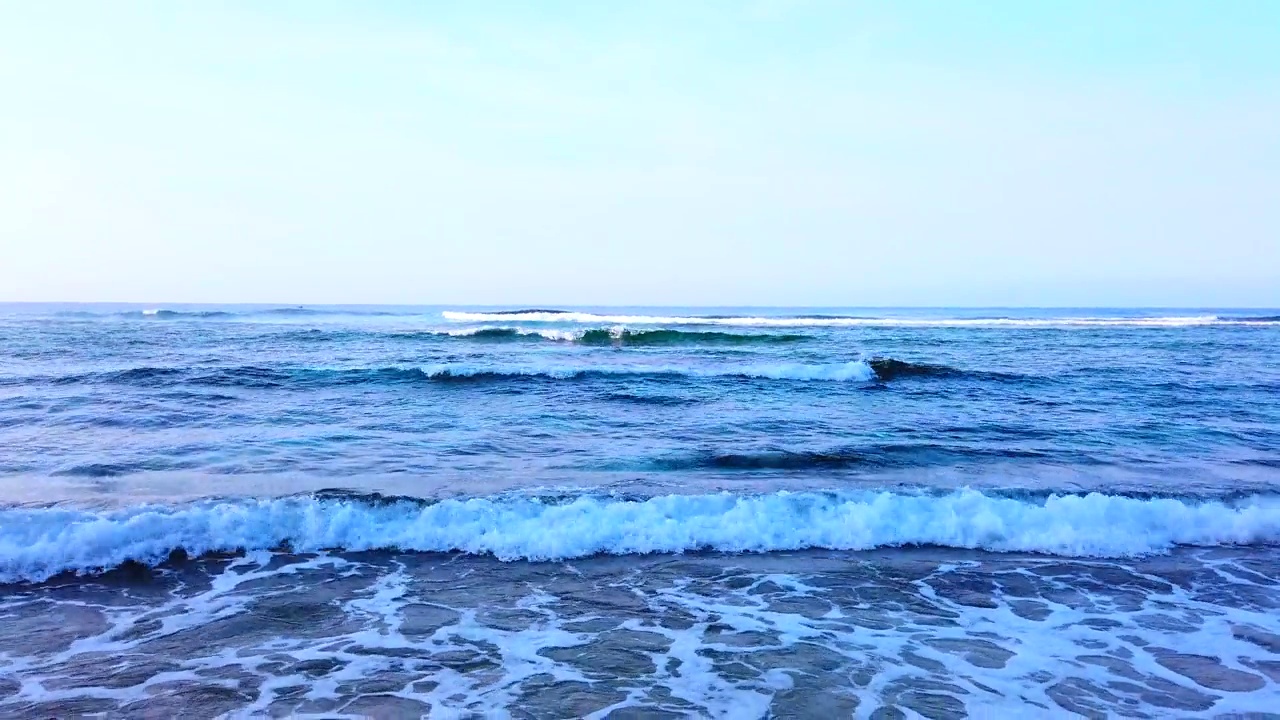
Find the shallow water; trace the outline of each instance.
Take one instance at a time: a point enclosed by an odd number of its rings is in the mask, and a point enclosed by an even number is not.
[[[1280,709],[1280,312],[1263,310],[1128,310],[586,309],[508,313],[482,309],[73,306],[0,306],[0,626],[0,715],[230,715],[864,717],[1060,716],[1215,717]]]
[[[489,717],[509,713],[518,717],[995,717],[1016,704],[1035,717],[1073,712],[1096,717],[1164,717],[1274,710],[1280,673],[1280,554],[1272,550],[1201,550],[1126,562],[1085,561],[936,549],[594,558],[562,563],[507,563],[475,555],[373,553],[302,555],[264,553],[167,565],[157,575],[135,570],[11,589],[0,606],[6,659],[0,713],[30,717],[88,713],[210,716],[223,713]]]

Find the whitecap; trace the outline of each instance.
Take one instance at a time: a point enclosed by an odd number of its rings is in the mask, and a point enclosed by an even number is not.
[[[889,546],[922,545],[1091,557],[1120,557],[1162,552],[1179,545],[1207,546],[1280,542],[1280,497],[1255,497],[1239,503],[1195,502],[1173,498],[1142,499],[1101,494],[1052,496],[1040,502],[992,496],[968,489],[939,496],[888,492],[671,495],[635,500],[590,496],[553,500],[515,496],[451,499],[429,504],[409,502],[373,504],[358,500],[303,497],[207,502],[183,506],[150,506],[107,512],[23,508],[0,511],[0,581],[41,580],[64,571],[89,572],[131,561],[155,564],[178,548],[194,555],[218,551],[254,551],[287,546],[305,552],[327,549],[460,552],[492,555],[503,560],[546,561],[606,554],[678,553],[704,549],[731,552],[763,552],[812,548],[860,550]]]

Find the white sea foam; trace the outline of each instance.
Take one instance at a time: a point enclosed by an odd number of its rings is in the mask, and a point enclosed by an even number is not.
[[[812,316],[808,317],[735,317],[614,315],[574,312],[485,313],[479,312],[444,311],[443,316],[446,320],[462,322],[518,322],[647,325],[712,325],[758,327],[839,327],[843,326],[936,327],[1180,327],[1222,324],[1239,325],[1280,325],[1280,320],[1235,320],[1211,315],[1149,317],[1070,317],[1048,318],[923,318]]]
[[[782,363],[732,366],[699,366],[660,364],[544,364],[523,366],[489,365],[461,363],[446,363],[420,367],[420,371],[432,378],[461,377],[474,377],[488,375],[511,376],[538,376],[562,379],[591,375],[675,375],[689,377],[734,377],[785,380],[813,380],[859,382],[868,382],[876,379],[876,373],[866,361],[852,361],[844,363],[824,364]]]
[[[412,503],[372,504],[355,500],[295,498],[211,502],[175,507],[149,506],[107,513],[58,509],[9,509],[0,511],[0,581],[39,580],[64,571],[91,571],[131,560],[154,564],[179,547],[189,553],[271,549],[286,543],[297,551],[390,549],[490,554],[505,560],[556,560],[602,554],[675,553],[700,549],[747,552],[818,548],[851,550],[917,544],[1000,551],[1022,551],[1093,557],[1131,556],[1164,551],[1178,545],[1260,544],[1280,542],[1280,498],[1262,496],[1234,504],[1102,495],[1052,496],[1041,502],[989,496],[969,489],[939,496],[885,492],[676,495],[630,500],[584,496],[555,502],[526,497],[496,497],[441,501],[430,506]]]

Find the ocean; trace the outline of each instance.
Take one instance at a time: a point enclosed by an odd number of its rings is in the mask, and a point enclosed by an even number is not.
[[[0,717],[216,717],[667,718],[1280,717],[1280,310],[301,307],[0,304]]]

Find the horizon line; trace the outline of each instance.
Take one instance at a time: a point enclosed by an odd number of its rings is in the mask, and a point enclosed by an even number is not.
[[[931,305],[915,304],[731,304],[632,304],[516,303],[440,303],[317,302],[201,301],[175,301],[167,302],[145,301],[23,300],[0,300],[0,306],[74,305],[121,306],[144,306],[157,309],[173,306],[273,307],[277,308],[336,307],[469,308],[539,311],[567,309],[687,309],[710,308],[767,309],[809,309],[958,310],[997,309],[1017,310],[1280,310],[1280,306],[1248,305],[991,305],[979,304]]]

